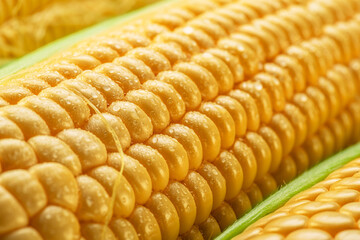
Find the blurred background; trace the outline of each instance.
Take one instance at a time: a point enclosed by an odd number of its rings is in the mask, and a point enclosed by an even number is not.
[[[114,16],[119,15],[157,1],[158,0],[0,0],[0,67],[46,44],[64,36]]]

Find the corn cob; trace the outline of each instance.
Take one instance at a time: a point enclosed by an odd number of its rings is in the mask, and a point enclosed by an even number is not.
[[[1,187],[1,206],[0,236],[5,239],[18,239],[35,236],[39,239],[131,239],[177,239],[212,238],[282,184],[322,159],[359,139],[359,48],[357,43],[360,36],[358,25],[360,8],[357,1],[309,1],[300,3],[282,0],[270,1],[200,1],[196,3],[175,3],[166,9],[159,10],[167,13],[136,21],[80,43],[72,48],[4,81],[0,91],[1,109],[0,155],[2,172],[0,176]],[[118,137],[123,151],[119,151],[107,124]],[[111,204],[113,196],[115,201],[112,209]]]
[[[4,60],[20,57],[52,41],[113,16],[117,15],[142,6],[155,1],[132,1],[110,0],[97,2],[95,7],[93,0],[29,0],[23,1],[7,0],[0,2],[0,61],[6,62]],[[92,15],[87,13],[91,11]]]
[[[359,159],[355,159],[343,167],[330,174],[324,181],[320,182],[311,188],[295,196],[291,199],[282,207],[273,213],[263,218],[251,226],[241,234],[232,239],[332,239],[358,239],[360,235],[359,227],[357,222],[359,218],[358,209],[358,200],[359,194],[358,190],[359,174]]]

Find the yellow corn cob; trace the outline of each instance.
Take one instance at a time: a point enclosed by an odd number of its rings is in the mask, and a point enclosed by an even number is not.
[[[183,2],[177,2],[158,10],[159,14],[144,17],[77,44],[72,48],[4,80],[0,90],[0,204],[0,238],[7,239],[132,239],[206,239],[212,238],[282,184],[329,155],[360,139],[359,125],[360,91],[360,5],[358,1],[324,0],[303,1],[289,0],[203,1]],[[118,149],[117,138],[122,149]]]
[[[128,11],[128,10],[140,7],[154,1],[154,0],[125,1],[121,0],[106,0],[102,1],[86,0],[23,0],[19,1],[11,0],[5,0],[0,2],[0,61],[4,61],[8,59],[19,57],[54,40],[86,27],[92,25],[105,19]]]
[[[298,194],[291,199],[282,207],[273,213],[261,219],[249,227],[241,234],[234,238],[234,240],[247,239],[252,239],[256,240],[265,239],[287,239],[291,240],[300,239],[358,239],[360,236],[359,223],[359,204],[358,200],[359,196],[359,174],[360,164],[359,159],[355,159],[343,167],[330,174],[326,179],[307,190]]]

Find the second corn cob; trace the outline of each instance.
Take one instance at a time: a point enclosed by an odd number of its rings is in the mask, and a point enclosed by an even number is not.
[[[347,11],[349,7],[359,10],[355,2],[332,1],[329,5],[323,1],[310,1],[299,5],[291,1],[277,1],[273,3],[242,1],[233,3],[207,2],[197,4],[181,4],[147,22],[138,22],[84,42],[22,74],[22,78],[6,80],[0,91],[2,124],[0,147],[2,173],[0,177],[3,203],[11,207],[12,215],[4,211],[0,231],[4,238],[23,234],[40,238],[79,239],[99,239],[105,233],[107,238],[176,239],[180,233],[181,238],[212,238],[229,224],[281,184],[326,156],[357,140],[360,136],[348,130],[358,124],[359,49],[356,42],[359,38],[358,15],[353,11]],[[98,109],[117,134],[125,154],[124,158],[118,153],[114,141],[101,119],[80,97],[85,97]],[[110,225],[104,225],[109,210],[109,203],[114,190],[116,198]],[[124,167],[120,188],[113,188],[123,161]],[[323,134],[336,137],[336,148],[322,138]],[[20,189],[27,183],[34,188],[32,196]],[[67,192],[49,182],[58,183],[67,185]],[[20,175],[27,176],[22,182],[10,181]],[[314,15],[304,16],[306,10],[315,11]],[[282,32],[281,42],[272,41]],[[324,19],[317,18],[318,11],[322,11]],[[325,155],[323,145],[329,150]]]

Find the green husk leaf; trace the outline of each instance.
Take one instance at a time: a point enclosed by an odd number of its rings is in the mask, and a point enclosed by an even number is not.
[[[281,188],[276,192],[258,205],[229,227],[221,234],[215,240],[225,240],[230,239],[241,233],[243,231],[250,225],[262,217],[274,211],[283,205],[292,197],[298,193],[307,189],[326,178],[332,172],[354,159],[360,156],[360,143],[358,143],[334,155],[326,160],[321,162],[305,172],[289,183]]]

